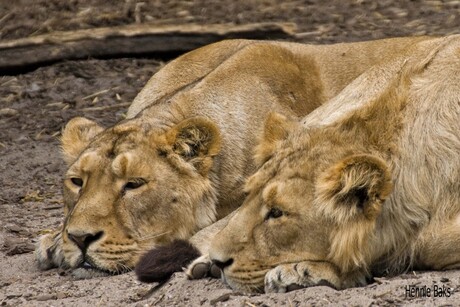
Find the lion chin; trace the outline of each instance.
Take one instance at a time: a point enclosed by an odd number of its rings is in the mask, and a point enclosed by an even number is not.
[[[94,121],[80,117],[70,120],[62,131],[61,142],[63,157],[68,167],[63,180],[64,220],[61,228],[40,238],[35,254],[41,269],[56,267],[85,270],[85,263],[90,264],[93,271],[117,274],[131,270],[148,250],[170,244],[178,240],[188,240],[196,233],[231,213],[243,203],[245,196],[244,183],[264,161],[275,155],[277,122],[272,126],[263,126],[267,117],[273,110],[291,119],[300,119],[315,110],[337,94],[363,72],[378,63],[409,54],[419,42],[430,41],[429,37],[414,37],[321,46],[269,41],[229,40],[210,45],[188,53],[171,62],[154,75],[134,100],[127,113],[126,119],[106,129]],[[259,150],[255,162],[252,157],[259,136],[263,131],[272,142]],[[258,269],[252,274],[259,280],[263,271]],[[186,266],[190,259],[176,262]],[[197,247],[202,254],[207,247]],[[343,105],[347,105],[348,99],[343,99]],[[328,157],[329,152],[321,153]]]
[[[338,289],[367,285],[375,275],[385,274],[393,275],[408,270],[440,270],[460,268],[460,163],[457,155],[460,151],[460,35],[454,35],[415,43],[412,52],[374,66],[359,77],[334,98],[307,116],[299,123],[279,114],[270,115],[254,158],[259,169],[246,182],[245,189],[247,196],[242,206],[222,224],[195,241],[202,255],[191,263],[185,272],[191,278],[207,277],[214,266],[220,270],[223,280],[233,289],[246,292],[284,292],[301,288],[324,285]],[[166,264],[156,263],[158,269]]]

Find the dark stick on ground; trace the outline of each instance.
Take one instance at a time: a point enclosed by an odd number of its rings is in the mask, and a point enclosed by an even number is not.
[[[296,26],[291,23],[256,23],[243,25],[230,25],[226,24],[212,25],[153,26],[148,24],[120,26],[116,27],[79,30],[74,31],[56,32],[38,36],[0,42],[0,74],[15,74],[43,65],[65,60],[71,60],[91,58],[101,58],[150,56],[169,58],[219,40],[234,38],[269,39],[292,38]]]

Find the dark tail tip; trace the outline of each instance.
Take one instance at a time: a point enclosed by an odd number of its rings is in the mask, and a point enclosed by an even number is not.
[[[146,283],[159,282],[163,282],[169,279],[173,273],[180,271],[194,260],[200,256],[200,252],[195,247],[185,240],[176,240],[168,245],[155,248],[151,250],[142,256],[135,268],[135,272],[139,280]]]

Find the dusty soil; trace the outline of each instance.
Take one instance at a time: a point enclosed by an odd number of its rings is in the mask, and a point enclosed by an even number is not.
[[[62,126],[73,116],[86,116],[108,126],[123,118],[127,106],[151,75],[164,64],[156,59],[126,59],[70,61],[39,68],[28,73],[12,76],[0,76],[0,302],[4,306],[82,305],[158,305],[163,306],[182,305],[262,306],[329,305],[460,305],[460,271],[438,272],[413,272],[394,278],[383,278],[366,287],[338,291],[325,287],[300,290],[286,294],[250,296],[234,292],[216,280],[186,281],[183,274],[178,273],[166,284],[158,288],[137,282],[133,274],[76,281],[72,276],[58,270],[39,272],[35,266],[32,253],[35,238],[45,229],[56,227],[62,219],[62,200],[60,182],[65,166],[59,155],[58,137]],[[103,0],[19,0],[0,2],[0,39],[11,39],[41,34],[56,30],[67,30],[143,22],[162,24],[209,23],[240,23],[271,21],[289,21],[298,23],[301,42],[323,43],[361,40],[406,35],[459,33],[460,19],[460,1],[368,1],[364,0],[346,1],[276,1],[272,0],[204,1],[132,0],[108,2]],[[451,288],[450,297],[413,298],[406,297],[405,287],[410,285]]]

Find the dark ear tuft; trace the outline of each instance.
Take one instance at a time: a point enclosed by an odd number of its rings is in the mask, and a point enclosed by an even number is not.
[[[385,161],[376,156],[368,154],[357,154],[346,157],[337,162],[319,177],[317,187],[317,199],[318,205],[326,216],[333,217],[338,224],[344,224],[348,221],[356,221],[356,219],[364,218],[370,221],[374,221],[380,213],[384,200],[390,196],[392,189],[392,179],[390,171]]]
[[[135,273],[140,281],[149,283],[156,282],[163,282],[170,278],[173,273],[180,271],[194,260],[200,256],[200,252],[192,245],[188,241],[182,240],[176,240],[168,245],[155,248],[151,250],[142,256],[135,269]]]
[[[193,117],[184,120],[166,132],[166,141],[171,147],[174,153],[180,156],[186,161],[192,164],[201,175],[206,176],[213,164],[213,158],[220,152],[222,140],[219,129],[212,120],[202,117]]]
[[[212,120],[202,117],[194,117],[184,120],[167,132],[167,140],[172,146],[174,151],[185,159],[187,160],[192,158],[208,156],[213,157],[219,153],[221,145],[221,136],[218,128]]]

